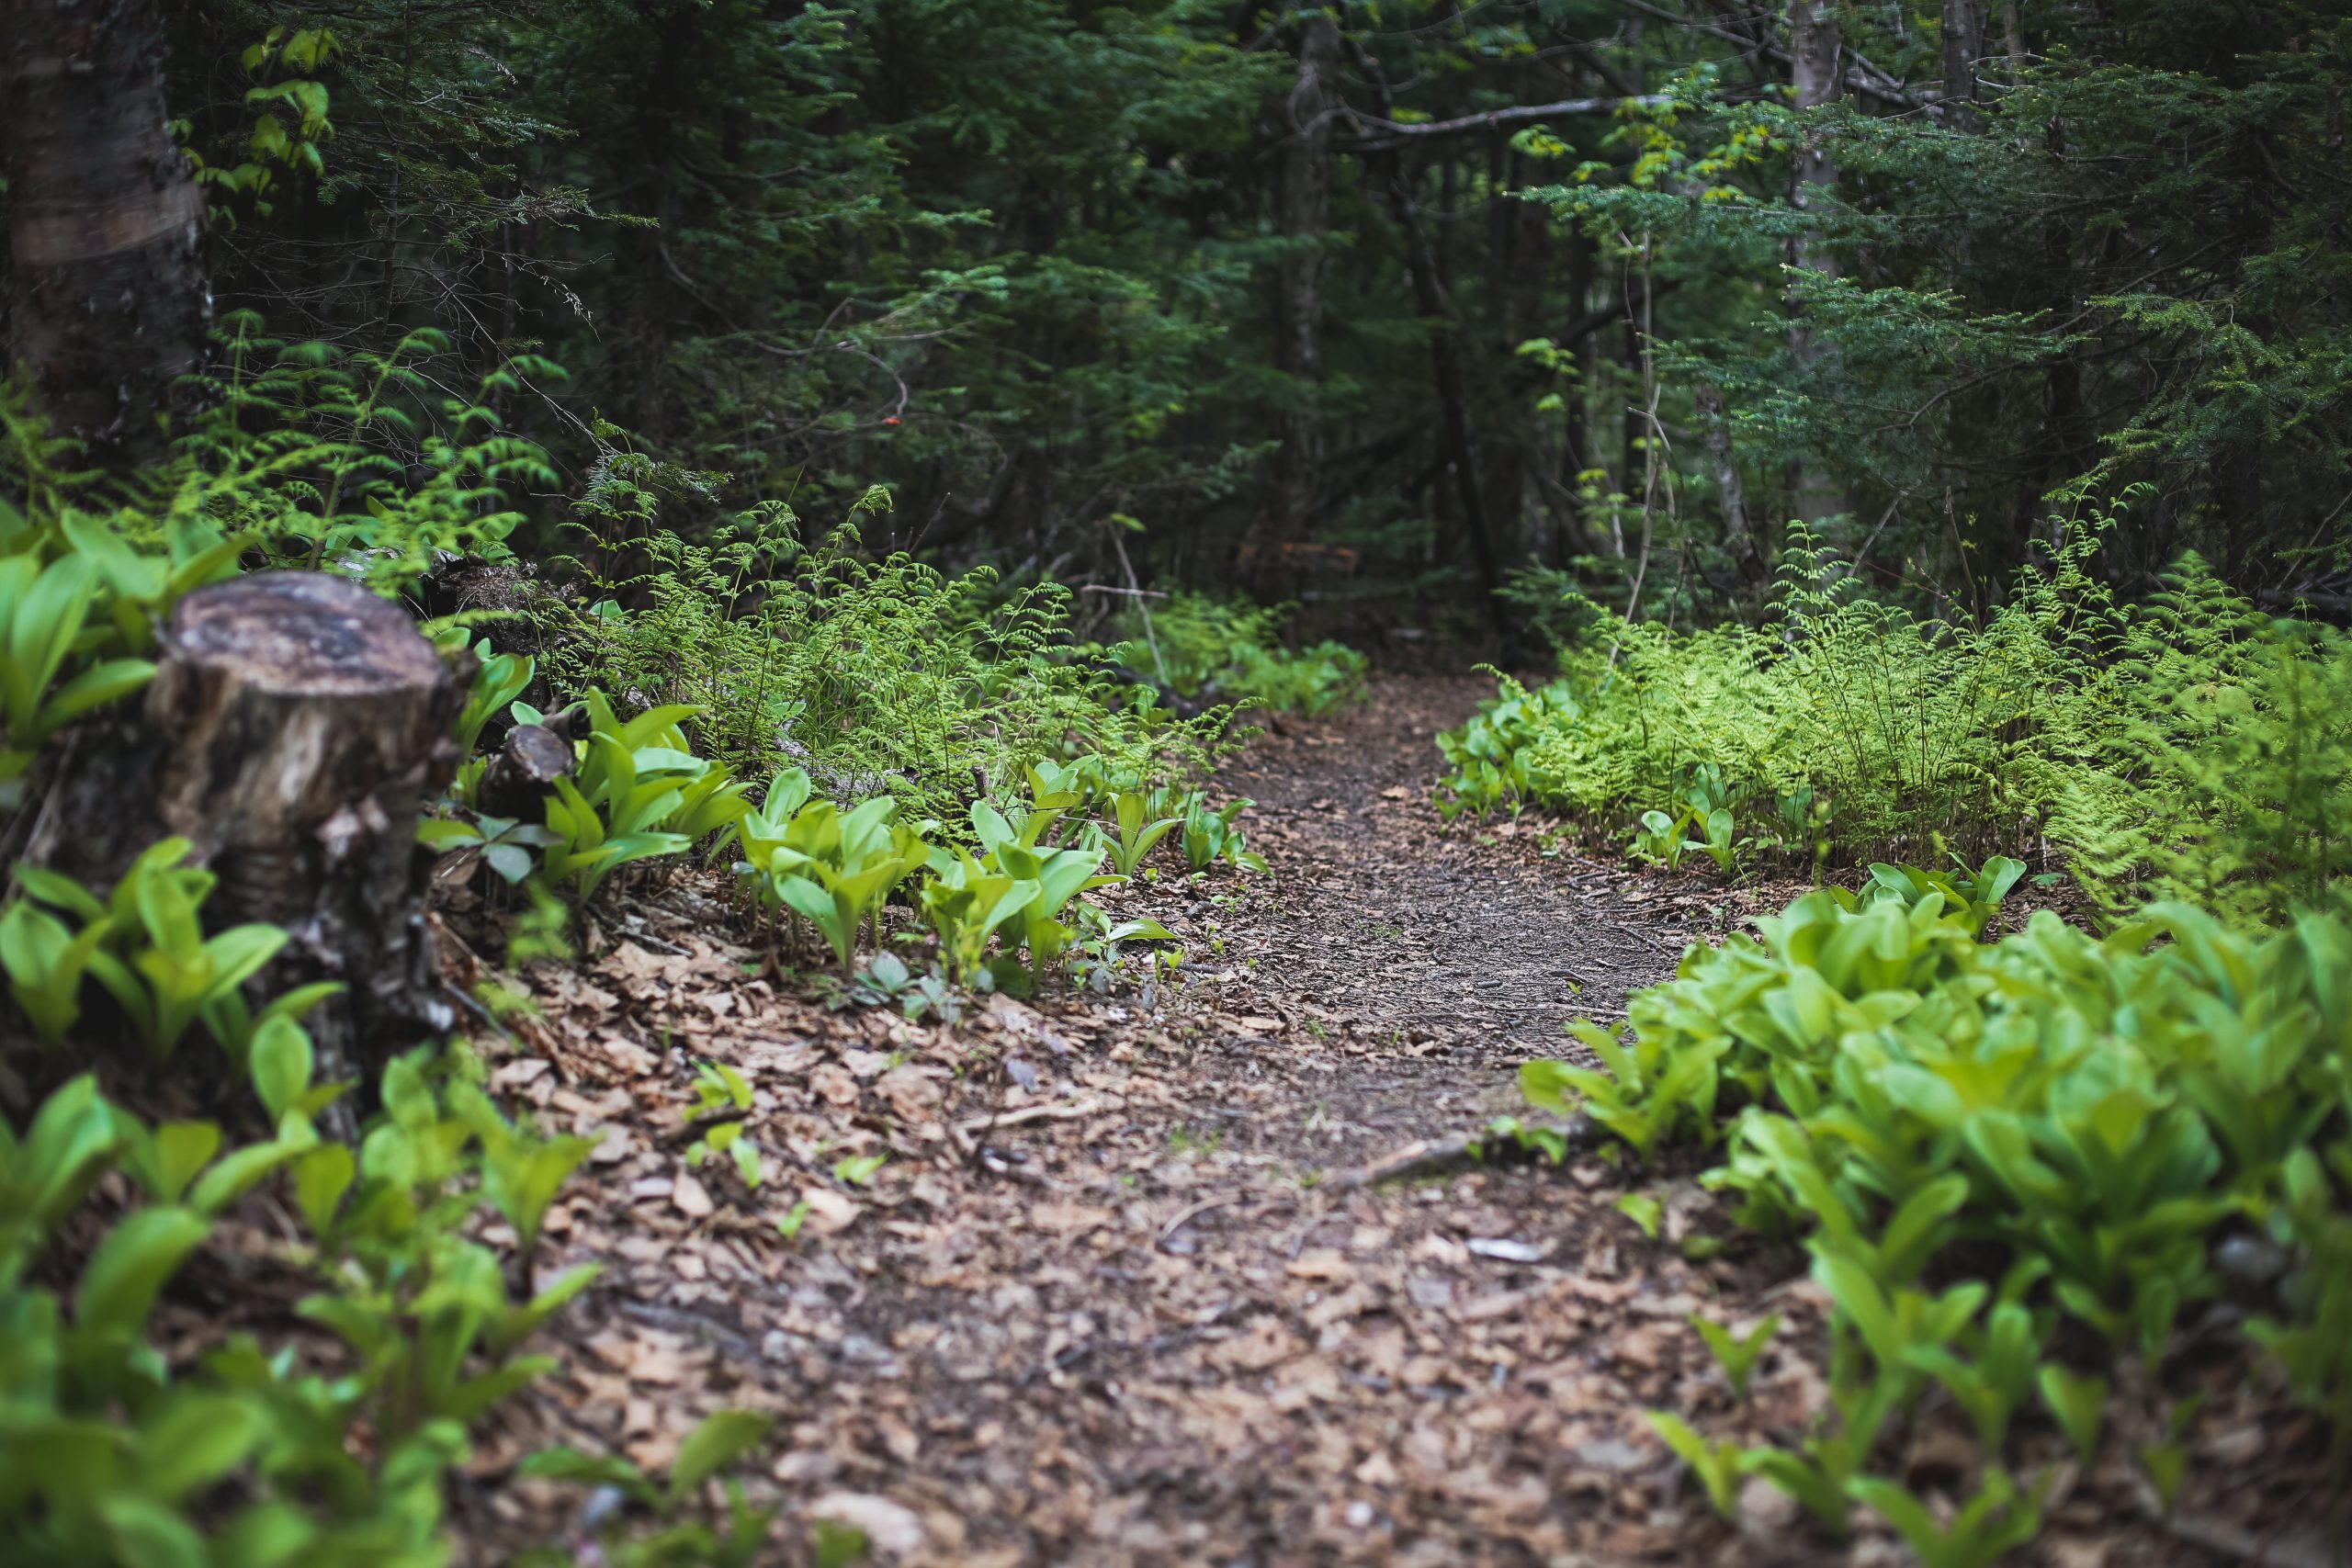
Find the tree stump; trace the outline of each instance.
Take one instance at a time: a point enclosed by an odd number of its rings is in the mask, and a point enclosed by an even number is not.
[[[572,775],[576,761],[573,745],[552,729],[537,724],[514,726],[486,767],[475,797],[481,810],[490,817],[536,820],[541,815],[545,797],[553,791],[556,781]]]
[[[343,981],[347,991],[309,1015],[322,1077],[369,1072],[390,1052],[449,1027],[455,1017],[442,995],[422,898],[425,862],[415,846],[416,820],[427,797],[447,784],[458,760],[451,730],[464,696],[458,681],[400,606],[334,574],[274,570],[201,588],[181,602],[163,637],[164,655],[140,716],[94,734],[63,761],[26,854],[103,889],[152,841],[176,833],[220,878],[202,915],[209,931],[256,919],[286,928],[291,940],[253,986],[262,998],[318,979]]]

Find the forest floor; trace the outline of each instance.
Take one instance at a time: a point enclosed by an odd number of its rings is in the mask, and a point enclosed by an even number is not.
[[[1151,913],[1186,939],[1182,984],[989,1002],[949,1028],[881,1009],[827,1009],[745,943],[715,880],[673,882],[586,940],[582,962],[536,969],[540,1015],[484,1049],[495,1086],[602,1145],[548,1224],[541,1273],[598,1259],[606,1272],[552,1327],[563,1365],[480,1446],[462,1536],[478,1562],[561,1530],[579,1497],[507,1474],[517,1457],[552,1440],[662,1464],[701,1415],[729,1404],[773,1411],[779,1426],[752,1480],[785,1509],[783,1561],[801,1560],[815,1517],[862,1528],[880,1562],[920,1563],[1573,1563],[1824,1561],[1779,1495],[1750,1486],[1738,1528],[1722,1523],[1643,1418],[1647,1407],[1790,1440],[1825,1400],[1820,1368],[1794,1349],[1768,1352],[1742,1413],[1687,1318],[1697,1310],[1739,1327],[1777,1311],[1782,1347],[1821,1343],[1820,1301],[1795,1250],[1736,1237],[1710,1195],[1671,1171],[1641,1179],[1664,1216],[1655,1239],[1616,1209],[1628,1178],[1596,1153],[1554,1168],[1413,1158],[1517,1109],[1518,1064],[1560,1049],[1565,1019],[1621,1017],[1627,992],[1668,976],[1681,945],[1781,899],[1663,882],[1577,860],[1529,827],[1438,827],[1432,733],[1472,710],[1477,682],[1385,682],[1355,713],[1261,737],[1224,775],[1258,804],[1243,823],[1273,875],[1176,878],[1112,894],[1117,913]],[[2112,1490],[2061,1473],[2043,1557],[2069,1568],[2165,1560],[2169,1538],[2116,1526]],[[747,1188],[726,1159],[687,1165],[694,1063],[727,1062],[752,1082],[764,1180]],[[2219,1385],[2198,1438],[2225,1442],[2237,1476],[2297,1438],[2256,1426]],[[1932,1476],[1957,1448],[1923,1423],[1910,1474]],[[842,1160],[888,1156],[867,1182],[844,1179]],[[1894,1561],[1888,1540],[1866,1537],[1855,1559]],[[808,1209],[790,1240],[776,1226],[799,1202]]]

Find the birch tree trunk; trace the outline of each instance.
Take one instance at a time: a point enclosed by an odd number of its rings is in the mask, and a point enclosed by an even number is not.
[[[205,215],[204,200],[167,127],[161,39],[152,0],[0,0],[0,65],[7,89],[0,97],[0,142],[5,142],[10,219],[9,357],[28,369],[41,406],[59,432],[88,442],[100,461],[125,467],[161,454],[164,444],[160,417],[172,403],[175,381],[196,366],[205,347],[211,301],[198,254]]]
[[[1836,0],[1788,0],[1787,14],[1791,33],[1792,81],[1800,112],[1835,102],[1843,93],[1840,66],[1843,43]],[[1813,210],[1838,177],[1835,161],[1815,135],[1807,137],[1795,156],[1792,203],[1801,213]],[[1806,522],[1816,522],[1850,510],[1847,501],[1816,460],[1802,465],[1795,484],[1797,513]],[[1789,247],[1791,265],[1827,279],[1838,276],[1838,260],[1815,231],[1802,228]],[[1801,304],[1792,304],[1788,340],[1792,358],[1800,370],[1809,375],[1820,369],[1824,353]]]

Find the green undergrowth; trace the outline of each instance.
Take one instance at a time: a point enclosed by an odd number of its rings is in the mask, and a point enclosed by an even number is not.
[[[2004,852],[2065,865],[2111,919],[2153,898],[2186,898],[2236,924],[2275,923],[2352,876],[2352,640],[2332,626],[2266,614],[2186,555],[2144,601],[2123,602],[2096,572],[2098,528],[2077,529],[1983,622],[1936,622],[1869,597],[1826,550],[1791,549],[1772,619],[1761,628],[1670,629],[1651,622],[1623,623],[1585,605],[1554,681],[1531,689],[1510,680],[1467,725],[1440,738],[1450,772],[1438,798],[1448,814],[1532,807],[1561,813],[1596,835],[1618,837],[1636,858],[1671,866],[1704,860],[1730,874],[1761,863],[1920,862]]]
[[[962,988],[1029,988],[1051,975],[1102,986],[1140,956],[1154,977],[1181,961],[1164,927],[1110,918],[1083,896],[1111,881],[1263,867],[1236,819],[1248,801],[1211,802],[1197,782],[1227,740],[1226,709],[1182,722],[1073,645],[1062,588],[1006,589],[985,570],[951,578],[899,556],[873,559],[846,525],[808,545],[787,506],[761,507],[699,545],[655,525],[662,486],[695,483],[613,441],[576,519],[582,542],[571,578],[536,583],[510,555],[518,486],[554,482],[536,450],[502,434],[496,401],[546,365],[518,363],[467,398],[442,395],[430,333],[376,357],[269,340],[233,317],[209,399],[167,460],[129,479],[91,473],[0,384],[0,818],[28,808],[74,727],[118,709],[153,679],[163,629],[183,596],[246,570],[317,570],[419,595],[454,558],[503,570],[515,594],[426,626],[468,687],[450,736],[461,762],[419,837],[516,889],[511,961],[560,947],[567,916],[656,863],[733,866],[750,922],[776,921],[793,953],[863,1000],[955,1013]],[[594,1271],[526,1293],[541,1219],[587,1147],[505,1118],[462,1055],[425,1046],[390,1065],[356,1146],[323,1139],[313,1122],[354,1086],[324,1081],[306,1018],[340,987],[260,990],[288,935],[267,924],[207,925],[216,874],[167,839],[106,887],[15,863],[0,920],[0,959],[14,1010],[0,1035],[49,1092],[22,1124],[0,1124],[0,1537],[52,1564],[445,1563],[453,1552],[444,1505],[477,1427],[551,1365],[522,1347]],[[594,1550],[613,1563],[746,1563],[763,1553],[772,1521],[724,1477],[769,1424],[740,1410],[713,1416],[659,1477],[603,1456],[548,1452],[527,1473],[606,1488]],[[277,1205],[269,1264],[300,1279],[299,1327],[266,1312],[182,1365],[157,1348],[151,1320],[182,1269],[227,1247],[239,1203],[263,1187]],[[235,1121],[147,1122],[69,1072],[102,1052],[135,1089],[203,1035],[219,1054],[216,1100],[269,1132],[239,1143]],[[490,755],[513,726],[547,721],[572,744],[576,770],[517,818],[478,809]],[[834,1529],[819,1557],[846,1562],[864,1543]],[[882,911],[895,890],[917,923],[891,931]],[[512,1258],[481,1239],[489,1224],[513,1232]]]
[[[1291,607],[1179,591],[1156,605],[1122,618],[1125,638],[1105,649],[1107,655],[1127,667],[1152,676],[1185,698],[1321,717],[1362,698],[1370,662],[1360,651],[1330,639],[1292,649],[1282,636]]]
[[[2100,938],[2041,912],[1997,942],[1982,938],[2010,863],[1988,866],[1960,889],[1888,866],[1862,894],[1819,889],[1761,923],[1761,936],[1689,949],[1673,981],[1635,995],[1623,1027],[1574,1026],[1600,1066],[1535,1061],[1521,1075],[1532,1103],[1585,1111],[1645,1162],[1672,1145],[1711,1150],[1719,1161],[1701,1179],[1732,1201],[1741,1226],[1804,1243],[1830,1308],[1827,1409],[1794,1443],[1747,1447],[1662,1413],[1652,1419],[1727,1514],[1744,1476],[1761,1476],[1842,1536],[1859,1502],[1893,1522],[1926,1561],[1986,1562],[2037,1532],[2041,1495],[2063,1458],[2132,1464],[2168,1505],[2181,1478],[2186,1415],[2166,1395],[2165,1362],[2197,1333],[2227,1335],[2238,1310],[2278,1384],[2327,1418],[2339,1461],[2352,1453],[2352,910],[2302,909],[2270,934],[2245,934],[2181,902],[2154,904]],[[1939,1406],[1951,1409],[1976,1438],[1977,1465],[1951,1512],[1913,1495],[1888,1462],[1899,1427]],[[1714,1335],[1736,1384],[1758,1349]]]
[[[976,795],[1019,785],[1032,765],[1102,755],[1119,772],[1160,783],[1203,770],[1213,759],[1226,728],[1222,710],[1185,722],[1155,705],[1149,691],[1120,683],[1071,657],[1069,592],[1058,583],[1011,589],[985,566],[952,578],[903,555],[867,559],[855,525],[888,508],[887,492],[871,491],[844,523],[806,544],[802,521],[784,503],[763,504],[717,528],[709,543],[692,543],[655,523],[663,497],[704,482],[649,457],[616,447],[578,507],[579,556],[590,590],[583,610],[545,600],[535,610],[545,675],[559,693],[597,687],[631,708],[688,704],[698,710],[686,727],[703,750],[759,784],[784,768],[804,768],[824,793],[843,796],[889,792],[917,816],[959,816]]]
[[[454,1554],[447,1488],[471,1454],[469,1432],[557,1364],[526,1349],[536,1332],[596,1278],[591,1263],[525,1291],[542,1217],[592,1145],[511,1122],[483,1095],[467,1057],[427,1048],[392,1062],[381,1077],[380,1104],[356,1147],[323,1140],[311,1125],[310,1059],[254,1066],[254,1085],[278,1111],[269,1138],[233,1145],[213,1122],[149,1122],[108,1100],[85,1075],[51,1091],[19,1133],[0,1121],[0,1530],[15,1562],[91,1567],[253,1568],[300,1562],[438,1568]],[[684,1442],[665,1478],[557,1449],[526,1461],[526,1474],[621,1488],[625,1507],[599,1509],[603,1561],[713,1565],[751,1561],[771,1527],[729,1478],[723,1504],[703,1494],[766,1436],[770,1417],[739,1409],[715,1415]],[[235,1244],[242,1278],[265,1266],[290,1287],[298,1332],[274,1308],[232,1313],[229,1331],[194,1359],[174,1361],[156,1345],[154,1316],[178,1274]],[[224,1235],[249,1192],[276,1192],[267,1261]],[[514,1232],[519,1252],[513,1269],[476,1235],[499,1221]]]

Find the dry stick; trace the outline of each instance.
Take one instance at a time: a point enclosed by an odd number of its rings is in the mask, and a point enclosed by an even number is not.
[[[1099,1100],[1089,1100],[1065,1106],[1043,1105],[969,1119],[953,1124],[957,1133],[966,1134],[1005,1128],[1042,1120],[1070,1120],[1098,1113],[1107,1108]]]
[[[1323,1185],[1335,1190],[1349,1191],[1391,1180],[1448,1171],[1476,1161],[1494,1134],[1485,1131],[1457,1134],[1433,1141],[1419,1139],[1367,1166],[1336,1175]],[[1579,1117],[1549,1128],[1562,1137],[1568,1152],[1580,1152],[1594,1145],[1600,1131],[1586,1118]]]
[[[1159,1234],[1155,1246],[1164,1250],[1170,1239],[1193,1220],[1204,1214],[1220,1209],[1270,1201],[1265,1196],[1238,1195],[1204,1200],[1190,1205],[1164,1225]]]
[[[1141,617],[1158,676],[1164,684],[1170,680],[1157,643],[1145,592],[1140,589],[1138,580],[1119,535],[1119,525],[1106,521],[1105,525],[1127,579],[1130,592],[1135,598]]]

